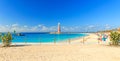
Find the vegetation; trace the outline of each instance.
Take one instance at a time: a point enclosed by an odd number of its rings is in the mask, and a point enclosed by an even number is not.
[[[3,44],[3,47],[9,47],[11,43],[13,38],[12,37],[11,33],[10,32],[6,33],[8,34],[0,35],[1,40]]]
[[[16,34],[16,31],[14,29],[14,34]]]
[[[0,42],[1,40],[2,34],[0,32]]]
[[[110,36],[110,40],[112,43],[112,45],[118,45],[118,44],[120,40],[120,33],[116,32],[111,32]]]

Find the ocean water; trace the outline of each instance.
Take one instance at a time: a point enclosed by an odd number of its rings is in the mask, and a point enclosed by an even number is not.
[[[57,42],[66,41],[66,40],[78,38],[86,36],[88,34],[78,33],[68,33],[56,34],[42,33],[21,33],[25,36],[18,36],[13,34],[13,38],[12,42],[15,43],[50,43],[56,41]]]

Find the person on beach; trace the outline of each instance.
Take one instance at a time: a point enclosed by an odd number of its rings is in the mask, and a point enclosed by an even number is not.
[[[102,37],[103,41],[106,41],[107,37],[107,35],[103,35],[103,39]]]
[[[102,43],[102,35],[101,34],[97,34],[98,36],[98,45],[101,41]]]
[[[106,41],[108,37],[105,33],[102,38],[103,43],[106,44]]]

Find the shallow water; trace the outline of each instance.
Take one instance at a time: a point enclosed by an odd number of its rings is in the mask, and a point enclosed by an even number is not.
[[[23,42],[30,43],[46,43],[55,42],[53,41],[59,42],[71,39],[76,38],[78,38],[86,36],[86,34],[80,33],[70,33],[56,34],[42,33],[21,33],[25,36],[18,36],[14,34],[13,33],[13,38],[15,38],[11,41],[17,43],[25,43]]]

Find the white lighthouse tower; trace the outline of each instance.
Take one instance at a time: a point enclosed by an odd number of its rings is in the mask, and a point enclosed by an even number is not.
[[[61,32],[60,23],[58,23],[58,32],[60,35]]]

